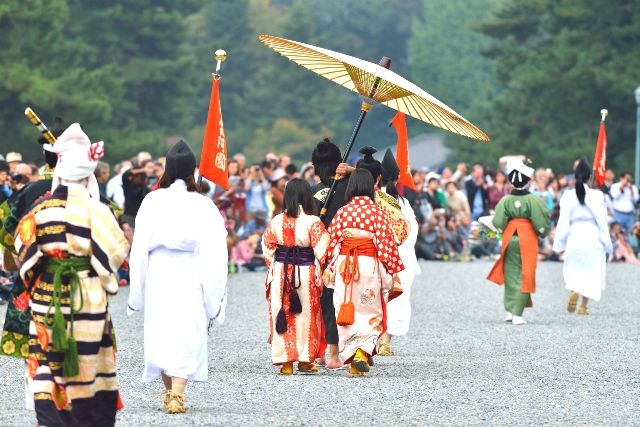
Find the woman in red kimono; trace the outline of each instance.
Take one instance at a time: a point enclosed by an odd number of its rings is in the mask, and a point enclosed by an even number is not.
[[[302,179],[292,179],[286,186],[284,194],[284,212],[275,216],[263,235],[262,246],[263,252],[268,268],[266,291],[270,317],[271,349],[272,363],[281,367],[281,374],[290,376],[293,372],[293,363],[298,361],[298,371],[305,373],[316,373],[317,369],[313,362],[324,352],[324,331],[322,325],[320,298],[323,286],[321,274],[329,241],[329,237],[322,222],[315,214],[316,209],[310,185]]]
[[[377,341],[386,328],[385,300],[383,292],[390,289],[389,300],[399,295],[399,286],[393,286],[399,280],[393,276],[404,269],[386,214],[375,202],[374,183],[372,175],[364,169],[358,169],[351,175],[344,197],[350,201],[337,212],[328,229],[331,239],[329,250],[331,261],[328,267],[329,282],[328,286],[334,287],[334,304],[336,311],[339,339],[339,355],[342,362],[351,363],[349,376],[364,376],[370,369],[370,359],[376,352]]]

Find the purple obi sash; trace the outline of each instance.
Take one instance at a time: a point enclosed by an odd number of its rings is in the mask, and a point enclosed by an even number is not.
[[[310,266],[315,264],[315,256],[312,248],[308,247],[302,247],[294,246],[290,247],[286,246],[278,245],[275,252],[275,261],[289,265],[304,266]]]

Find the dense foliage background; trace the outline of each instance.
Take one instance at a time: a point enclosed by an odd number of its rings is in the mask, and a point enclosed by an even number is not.
[[[392,58],[392,68],[439,98],[489,134],[494,139],[485,145],[447,134],[453,161],[491,161],[503,154],[525,154],[538,163],[564,171],[578,155],[592,156],[601,107],[608,108],[609,160],[614,168],[632,168],[636,107],[632,92],[640,83],[640,0],[611,0],[605,3],[594,0],[373,0],[351,1],[329,0],[178,0],[4,0],[0,5],[0,127],[3,131],[2,152],[17,150],[36,157],[35,131],[22,114],[28,104],[48,123],[55,114],[81,123],[91,137],[107,141],[109,159],[117,160],[144,149],[160,155],[176,137],[185,137],[194,145],[200,145],[210,90],[210,74],[215,66],[211,52],[222,47],[230,54],[223,67],[222,102],[230,152],[242,151],[254,160],[268,150],[287,151],[299,160],[308,160],[310,147],[323,136],[332,136],[339,144],[347,140],[359,108],[358,97],[298,67],[258,43],[257,34],[273,34],[326,47],[376,62],[384,55]],[[378,106],[364,124],[359,145],[386,146],[396,139],[387,125],[394,112]],[[439,132],[435,128],[410,119],[410,133]]]

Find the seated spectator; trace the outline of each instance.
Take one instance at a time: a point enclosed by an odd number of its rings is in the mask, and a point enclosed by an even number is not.
[[[427,201],[430,205],[433,210],[445,208],[446,203],[446,199],[444,195],[440,190],[440,176],[432,172],[426,176],[427,187],[425,192],[425,196]]]
[[[610,226],[610,232],[614,250],[612,262],[624,262],[628,264],[640,265],[640,260],[636,258],[632,247],[629,242],[628,237],[626,232],[619,223],[613,222]]]
[[[444,260],[454,255],[450,246],[446,239],[445,230],[446,223],[444,209],[437,209],[429,217],[428,221],[421,227],[416,245],[416,257],[429,260]]]
[[[261,232],[254,232],[245,239],[238,242],[231,250],[230,261],[236,265],[239,272],[243,270],[256,271],[256,270],[265,266],[265,264],[263,260],[255,258],[257,249],[260,244],[261,236]]]

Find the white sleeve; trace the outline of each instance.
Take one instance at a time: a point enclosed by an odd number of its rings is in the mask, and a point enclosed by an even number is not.
[[[199,272],[205,306],[208,318],[220,324],[224,323],[227,294],[227,280],[228,256],[226,239],[227,233],[221,214],[210,199],[207,208],[203,210],[201,237],[198,249],[198,260]]]
[[[552,250],[557,253],[560,253],[565,251],[570,228],[570,224],[571,206],[569,206],[569,201],[567,197],[569,193],[565,192],[561,198],[560,203],[560,214],[555,232]]]
[[[136,217],[136,226],[130,254],[129,264],[130,268],[130,285],[127,312],[128,316],[144,308],[144,297],[145,283],[149,257],[149,248],[154,219],[152,201],[148,196],[143,201]]]
[[[599,231],[599,239],[604,248],[605,252],[610,255],[613,251],[613,248],[607,218],[607,209],[604,198],[604,194],[598,191],[594,199],[596,202],[592,208]]]

